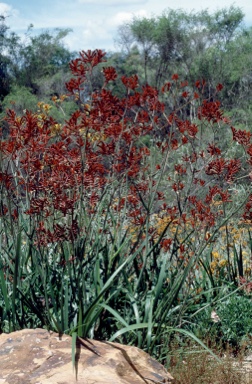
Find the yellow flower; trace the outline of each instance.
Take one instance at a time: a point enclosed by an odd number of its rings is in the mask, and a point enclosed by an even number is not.
[[[221,261],[220,259],[219,266],[219,267],[223,268],[224,267],[228,264],[228,261],[224,259],[222,259]]]
[[[210,267],[212,273],[214,273],[214,270],[215,272],[217,265],[218,267],[218,263],[216,261],[212,261],[214,262],[211,262]]]
[[[220,257],[219,253],[217,252],[219,251],[212,251],[212,255],[215,260],[218,260]]]
[[[51,134],[54,136],[58,134],[60,132],[61,128],[61,124],[54,124],[51,128]]]
[[[172,227],[171,230],[172,233],[176,233],[177,229],[176,227]]]
[[[43,108],[45,112],[47,112],[53,107],[48,104],[44,104]]]
[[[171,220],[169,216],[167,216],[163,218],[158,218],[157,221],[156,227],[158,235],[160,235],[164,230],[167,225],[170,221]]]
[[[63,95],[60,96],[60,101],[63,101],[68,98],[68,96],[63,94]]]

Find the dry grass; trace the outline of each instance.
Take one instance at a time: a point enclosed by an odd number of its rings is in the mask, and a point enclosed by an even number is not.
[[[245,357],[244,352],[241,352],[235,357],[231,354],[227,352],[221,356],[221,363],[211,357],[203,351],[197,351],[195,347],[188,348],[188,350],[183,350],[183,354],[178,348],[174,347],[170,356],[169,371],[174,378],[173,384],[252,384],[252,368],[250,374],[245,372],[243,364],[244,358]]]

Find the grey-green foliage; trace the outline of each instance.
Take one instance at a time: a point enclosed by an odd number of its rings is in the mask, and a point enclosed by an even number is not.
[[[216,310],[220,318],[219,329],[221,338],[223,342],[227,342],[234,345],[241,345],[243,341],[248,341],[252,335],[252,303],[251,298],[245,296],[237,295],[231,295],[227,301],[219,303],[219,304]]]
[[[182,80],[188,80],[190,86],[197,80],[205,79],[207,84],[204,88],[204,97],[209,98],[215,98],[216,85],[221,82],[224,87],[222,91],[218,96],[224,108],[230,112],[234,107],[236,111],[236,121],[247,127],[250,126],[252,113],[250,105],[251,95],[252,44],[251,33],[251,28],[245,28],[243,22],[244,14],[240,8],[232,6],[212,13],[205,9],[200,12],[187,12],[181,9],[177,10],[167,9],[159,16],[152,16],[151,18],[139,17],[121,26],[118,31],[118,43],[124,52],[124,69],[131,63],[131,69],[140,74],[140,82],[147,82],[159,88],[165,81],[169,81],[173,73],[178,73]],[[140,67],[144,68],[141,75]],[[243,122],[239,121],[241,116]]]
[[[24,42],[19,36],[12,32],[6,39],[6,56],[9,60],[9,72],[15,79],[17,84],[30,87],[36,92],[36,80],[48,76],[52,76],[61,69],[65,69],[67,72],[69,61],[73,58],[73,54],[64,46],[64,39],[71,30],[59,30],[57,29],[53,32],[45,31],[38,35],[33,35],[32,30],[27,33],[26,39]]]
[[[0,51],[0,73],[1,77],[0,84],[0,99],[1,97],[0,112],[2,117],[8,108],[14,109],[17,114],[22,114],[24,110],[37,111],[37,105],[40,101],[51,104],[52,95],[58,97],[67,93],[65,84],[70,78],[69,62],[74,57],[74,53],[69,51],[64,44],[64,39],[71,31],[67,29],[57,29],[51,32],[45,31],[37,35],[33,33],[31,25],[28,29],[25,39],[21,39],[19,35],[13,32],[9,31],[3,22],[0,26],[1,37],[0,46],[2,53]],[[49,114],[60,122],[64,122],[75,109],[75,103],[67,100],[62,108],[53,106]]]
[[[30,110],[35,112],[37,108],[37,101],[38,103],[37,97],[33,94],[29,88],[22,86],[23,87],[13,86],[10,93],[5,97],[2,103],[2,107],[4,114],[6,109],[14,109],[17,114],[21,114],[26,110]]]
[[[156,65],[156,82],[163,80],[170,71],[176,68],[182,73],[188,75],[195,71],[197,76],[199,76],[200,63],[209,49],[218,47],[219,54],[226,49],[226,47],[234,38],[241,26],[244,15],[240,9],[233,6],[229,8],[225,8],[210,14],[207,9],[200,12],[187,12],[180,9],[176,10],[168,9],[163,12],[162,15],[150,18],[134,18],[133,21],[127,24],[127,36],[123,27],[119,31],[119,44],[124,44],[126,40],[132,44],[136,44],[143,53],[143,59],[149,69],[152,65]],[[130,39],[128,34],[132,34]]]
[[[41,88],[38,83],[43,79],[54,77],[56,74],[61,73],[63,82],[69,74],[69,63],[76,54],[68,50],[64,43],[64,39],[71,31],[68,29],[56,29],[53,31],[43,31],[39,34],[34,33],[31,24],[23,38],[16,33],[8,30],[2,22],[3,26],[0,25],[1,38],[0,43],[0,71],[4,73],[7,82],[5,85],[6,91],[1,90],[0,95],[5,96],[13,86],[25,87],[30,89],[33,94],[41,94]],[[53,92],[57,92],[56,88]]]
[[[49,83],[47,92],[44,88],[38,96],[33,94],[30,88],[22,86],[13,86],[10,92],[4,99],[1,105],[2,111],[0,114],[0,118],[3,118],[5,116],[6,110],[10,109],[14,110],[16,114],[20,116],[27,110],[34,112],[38,112],[38,102],[43,102],[50,105],[49,115],[53,118],[60,123],[64,123],[64,122],[76,109],[76,104],[74,101],[66,99],[62,105],[58,103],[54,104],[51,99],[50,94],[52,90]],[[44,86],[47,87],[46,82],[44,78]],[[6,123],[4,126],[6,127]],[[60,89],[60,83],[59,86]]]

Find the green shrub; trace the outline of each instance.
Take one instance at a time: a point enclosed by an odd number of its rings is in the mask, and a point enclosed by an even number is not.
[[[246,296],[236,295],[232,295],[224,302],[220,302],[216,310],[220,319],[218,326],[222,342],[230,344],[234,346],[240,346],[245,343],[245,344],[249,343],[250,338],[252,335],[252,302],[250,298]]]

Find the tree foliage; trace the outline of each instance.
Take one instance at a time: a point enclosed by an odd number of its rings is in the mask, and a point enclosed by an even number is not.
[[[58,97],[66,92],[65,84],[69,79],[70,76],[69,63],[75,54],[66,48],[64,44],[64,38],[70,33],[70,29],[56,29],[53,31],[44,31],[39,34],[34,34],[32,24],[28,29],[24,38],[13,32],[8,30],[3,17],[0,27],[0,73],[1,71],[0,96],[2,103],[1,108],[3,112],[6,107],[10,107],[11,102],[16,112],[20,113],[27,108],[34,110],[38,101],[48,101],[51,97],[56,95]]]
[[[4,16],[0,16],[0,101],[7,93],[8,95],[9,87],[9,82],[7,70],[7,64],[8,60],[7,59],[3,53],[7,29],[8,29],[5,23],[5,18]]]
[[[119,27],[117,37],[117,46],[123,49],[107,54],[108,60],[103,66],[114,66],[120,76],[131,76],[138,73],[140,83],[155,86],[159,90],[162,83],[169,80],[174,73],[188,82],[188,90],[192,89],[193,84],[199,79],[205,81],[204,94],[207,99],[213,99],[217,83],[221,83],[223,87],[220,97],[223,106],[228,113],[234,117],[236,123],[249,129],[252,121],[252,111],[250,106],[252,73],[252,29],[244,27],[243,22],[244,14],[240,8],[233,6],[210,13],[207,9],[200,12],[187,12],[183,10],[166,9],[161,15],[149,17],[137,17]],[[59,97],[66,92],[65,84],[70,78],[68,63],[77,54],[67,49],[64,43],[64,38],[70,33],[70,29],[57,29],[53,31],[43,31],[39,34],[35,34],[31,24],[24,38],[9,30],[2,16],[0,24],[0,97],[2,110],[7,107],[12,95],[16,96],[17,88],[21,88],[17,92],[22,95],[22,90],[36,96],[37,100],[47,102],[53,97]],[[101,71],[101,66],[95,68],[89,80],[89,86],[85,90],[85,98],[87,102],[92,91],[101,89],[103,82]],[[125,91],[120,82],[116,80],[110,87],[118,96],[122,96]],[[188,113],[193,114],[192,108]],[[5,96],[9,97],[4,101]]]
[[[211,14],[206,10],[199,12],[190,12],[168,9],[159,16],[149,18],[143,17],[136,18],[120,27],[118,31],[119,36],[117,42],[124,52],[125,58],[125,69],[130,61],[132,67],[141,75],[140,66],[144,68],[141,81],[158,87],[175,72],[192,84],[198,79],[204,79],[208,85],[205,89],[205,96],[209,98],[213,97],[216,85],[222,83],[224,88],[220,97],[222,103],[226,110],[236,109],[237,118],[242,117],[243,122],[248,126],[251,119],[251,114],[248,101],[250,97],[252,67],[251,62],[252,43],[251,34],[251,29],[244,27],[243,22],[244,15],[240,8],[233,6],[221,9]],[[138,50],[138,59],[134,58]]]

